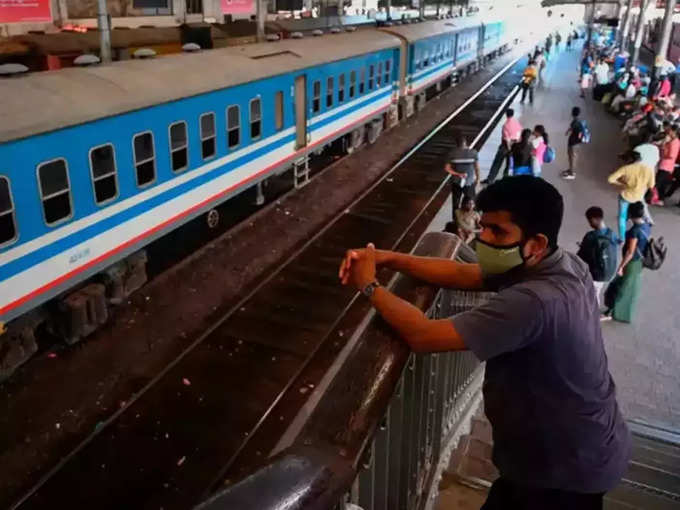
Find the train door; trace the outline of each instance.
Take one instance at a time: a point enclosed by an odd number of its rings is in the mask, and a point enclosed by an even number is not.
[[[307,144],[307,114],[306,91],[306,75],[300,75],[295,78],[295,89],[294,93],[295,101],[295,114],[296,136],[296,149],[304,148]]]

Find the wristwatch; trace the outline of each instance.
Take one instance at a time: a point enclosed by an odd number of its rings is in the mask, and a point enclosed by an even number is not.
[[[377,281],[373,281],[364,287],[361,291],[366,297],[371,298],[373,295],[375,291],[380,285]]]

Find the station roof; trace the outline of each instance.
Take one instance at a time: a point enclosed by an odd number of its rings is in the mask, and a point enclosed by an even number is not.
[[[399,46],[399,38],[377,30],[364,30],[350,33],[330,34],[310,39],[287,39],[282,41],[238,46],[189,54],[175,54],[152,59],[123,61],[110,64],[83,68],[73,68],[0,79],[0,143],[33,135],[237,85],[371,52]]]

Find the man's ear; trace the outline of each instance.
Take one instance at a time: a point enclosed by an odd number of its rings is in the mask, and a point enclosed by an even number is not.
[[[537,234],[528,240],[524,248],[524,257],[527,265],[532,266],[541,261],[548,253],[549,242],[547,237],[543,234]]]

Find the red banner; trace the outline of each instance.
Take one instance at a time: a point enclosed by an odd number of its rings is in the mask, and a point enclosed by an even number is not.
[[[0,23],[41,22],[51,22],[52,20],[50,5],[50,0],[0,0]]]
[[[223,14],[251,14],[255,12],[255,6],[253,0],[221,0],[221,10]]]

